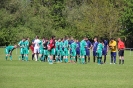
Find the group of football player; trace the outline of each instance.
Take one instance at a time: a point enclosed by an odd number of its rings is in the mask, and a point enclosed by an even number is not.
[[[80,62],[78,63],[84,64],[88,62],[89,64],[90,60],[90,53],[92,50],[93,54],[93,63],[94,61],[94,64],[97,59],[97,63],[100,64],[106,63],[106,56],[109,48],[111,51],[110,56],[111,54],[111,60],[110,64],[116,64],[116,56],[117,50],[116,52],[117,47],[117,43],[112,37],[109,43],[106,39],[100,39],[99,41],[97,37],[94,37],[93,43],[90,41],[88,37],[84,37],[79,43],[79,40],[72,38],[74,37],[68,38],[66,35],[64,38],[60,38],[56,39],[55,36],[52,36],[49,40],[46,38],[39,39],[39,38],[37,35],[36,38],[32,41],[31,45],[29,42],[29,38],[23,38],[18,44],[20,48],[20,53],[19,60],[26,61],[30,61],[28,60],[29,48],[30,48],[32,52],[32,60],[44,62],[49,62],[49,64],[53,64],[53,62],[57,62],[66,63],[70,62],[71,63],[75,63]],[[121,60],[123,65],[124,63],[124,51],[125,47],[124,42],[123,43],[119,37],[118,40],[118,47],[120,59],[119,60],[119,64],[121,64]],[[8,54],[10,54],[9,56],[11,56],[10,50],[12,52],[13,49],[17,47],[16,45],[14,46],[7,46],[6,49],[6,60],[8,56]],[[102,57],[104,57],[103,61],[102,62]],[[12,60],[12,57],[9,58]]]

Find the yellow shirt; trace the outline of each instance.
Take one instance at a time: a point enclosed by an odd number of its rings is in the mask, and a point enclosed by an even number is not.
[[[117,50],[117,45],[116,41],[112,40],[114,41],[110,41],[109,43],[109,46],[111,50],[111,52],[116,52]]]

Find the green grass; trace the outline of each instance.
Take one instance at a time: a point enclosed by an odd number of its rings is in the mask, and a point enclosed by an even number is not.
[[[16,55],[16,50],[14,50],[13,55],[13,61],[6,61],[5,58],[4,53],[4,49],[1,48],[0,51],[0,88],[97,88],[95,87],[102,88],[133,88],[133,60],[132,56],[129,56],[129,51],[126,51],[125,54],[125,63],[124,65],[120,65],[116,64],[117,65],[111,64],[113,65],[108,64],[110,63],[109,55],[107,59],[107,64],[99,65],[93,63],[92,60],[92,56],[91,59],[91,63],[82,65],[83,64],[74,64],[66,63],[68,64],[63,63],[59,63],[51,65],[45,62],[39,62],[31,61],[31,55],[29,55],[30,62],[19,61],[18,59],[18,55]],[[118,62],[118,56],[117,58],[117,64]]]

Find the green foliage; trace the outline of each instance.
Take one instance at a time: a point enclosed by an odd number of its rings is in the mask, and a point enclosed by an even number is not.
[[[123,36],[127,33],[127,36],[132,36],[133,32],[132,29],[133,17],[132,19],[133,4],[132,0],[99,0],[101,1],[95,0],[1,0],[0,3],[0,41],[1,39],[0,45],[5,45],[12,44],[16,43],[24,37],[29,37],[32,39],[37,35],[39,35],[42,39],[42,37],[46,37],[48,38],[54,35],[58,37],[62,37],[66,35],[76,37],[74,38],[82,39],[83,36],[87,36],[91,38],[95,36],[110,38],[112,37],[116,37],[120,35]],[[124,30],[124,29],[128,29],[129,30]]]

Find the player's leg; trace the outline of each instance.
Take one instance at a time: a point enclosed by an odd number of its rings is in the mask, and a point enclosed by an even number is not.
[[[113,62],[113,52],[110,53],[111,57],[111,61],[110,64],[114,63]]]
[[[88,52],[88,64],[90,61],[90,49]]]
[[[113,52],[114,64],[116,64],[116,52]]]
[[[36,62],[37,60],[37,52],[38,54],[37,49],[34,48],[34,52],[35,56],[34,54],[35,60]]]
[[[122,58],[122,64],[124,64],[124,50],[122,50],[122,55],[121,60]]]
[[[120,49],[118,53],[119,55],[119,64],[121,64],[122,56],[121,55],[122,53]]]
[[[7,49],[5,49],[5,54],[6,54],[5,58],[7,61],[9,54],[9,50]]]
[[[95,64],[95,60],[96,54],[95,56],[96,52],[94,50],[93,52],[93,61]]]
[[[11,62],[12,60],[12,51],[9,51],[9,55]]]

